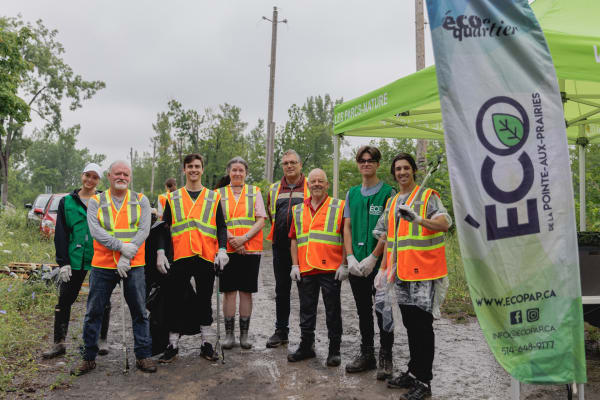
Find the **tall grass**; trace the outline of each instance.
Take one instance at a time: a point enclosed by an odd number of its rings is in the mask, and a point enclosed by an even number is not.
[[[475,316],[475,314],[468,287],[461,257],[457,235],[455,231],[447,234],[445,242],[446,246],[446,254],[448,271],[448,275],[450,283],[445,302],[442,308],[442,312],[447,316],[460,321],[464,321],[470,316]]]

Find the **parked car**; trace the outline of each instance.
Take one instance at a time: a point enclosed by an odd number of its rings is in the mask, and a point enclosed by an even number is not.
[[[68,193],[62,193],[60,194],[53,194],[47,205],[43,216],[41,220],[41,224],[40,229],[43,235],[49,237],[53,236],[55,231],[56,221],[58,208],[60,201]]]
[[[27,224],[40,227],[41,221],[44,214],[47,206],[52,195],[53,194],[39,194],[36,198],[32,204],[25,204],[25,208],[29,208],[30,209],[27,215]]]

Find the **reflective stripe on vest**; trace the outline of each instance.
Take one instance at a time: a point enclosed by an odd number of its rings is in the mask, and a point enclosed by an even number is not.
[[[257,192],[261,190],[257,187],[252,185],[245,185],[236,201],[234,194],[230,185],[228,185],[219,189],[222,203],[224,209],[225,219],[228,231],[235,236],[242,236],[248,233],[256,221],[255,212]],[[247,252],[257,252],[262,251],[262,231],[259,231],[243,245]],[[227,247],[227,252],[233,253],[235,250],[228,242]]]
[[[204,188],[194,202],[185,188],[181,188],[168,194],[168,198],[172,214],[171,235],[173,243],[174,261],[186,257],[197,255],[210,262],[214,261],[218,246],[217,240],[216,211],[220,197],[217,192]]]
[[[113,202],[110,189],[93,197],[99,204],[97,217],[100,225],[107,233],[122,242],[130,242],[137,234],[141,213],[140,199],[144,196],[128,189],[120,209],[117,210]],[[102,268],[114,269],[120,257],[120,253],[109,249],[94,240],[94,256],[92,260],[92,266]],[[145,265],[145,258],[144,243],[130,262],[132,267]],[[126,220],[122,219],[126,214]]]
[[[342,220],[343,212],[343,200],[335,199],[329,197],[317,211],[315,215],[311,217],[311,210],[303,203],[294,206],[293,211],[293,216],[296,232],[296,238],[298,249],[298,255],[301,272],[306,272],[315,268],[325,270],[336,270],[342,260],[343,240],[341,233],[338,232]],[[314,230],[315,226],[324,228]]]
[[[405,281],[433,280],[447,275],[447,271],[445,255],[444,233],[439,231],[432,231],[419,224],[409,222],[403,219],[399,219],[399,224],[397,228],[395,217],[399,195],[396,195],[390,203],[390,212],[388,218],[388,230],[386,248],[388,265],[392,265],[392,259],[395,239],[396,243],[396,270],[398,278]],[[422,189],[416,186],[407,200],[407,204],[414,198],[412,206],[416,213],[425,219],[427,214],[427,204],[434,191],[430,189]]]

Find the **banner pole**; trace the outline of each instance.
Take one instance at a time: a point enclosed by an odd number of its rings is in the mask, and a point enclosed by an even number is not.
[[[580,221],[580,231],[583,232],[587,230],[586,217],[586,157],[585,146],[582,142],[578,144],[579,152],[579,189],[580,211],[579,219]],[[579,125],[579,138],[585,137],[585,125]]]

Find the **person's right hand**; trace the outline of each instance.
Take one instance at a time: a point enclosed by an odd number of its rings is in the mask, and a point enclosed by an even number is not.
[[[356,258],[352,254],[347,256],[347,258],[348,272],[353,275],[358,276],[363,276],[362,271],[360,264]]]
[[[157,268],[158,271],[163,274],[167,274],[169,269],[170,269],[170,265],[166,256],[165,253],[164,249],[161,249],[157,250],[157,260],[156,264]]]
[[[387,282],[387,273],[385,269],[380,268],[374,279],[374,286],[376,290],[381,290],[385,289]]]
[[[290,276],[293,281],[299,282],[301,279],[301,275],[299,265],[292,265]]]
[[[122,243],[121,249],[120,251],[122,255],[129,259],[133,258],[137,252],[138,250],[137,246],[135,244],[131,243]]]
[[[58,274],[61,281],[63,282],[67,282],[69,281],[71,276],[72,276],[71,266],[69,265],[65,265],[61,267]]]

